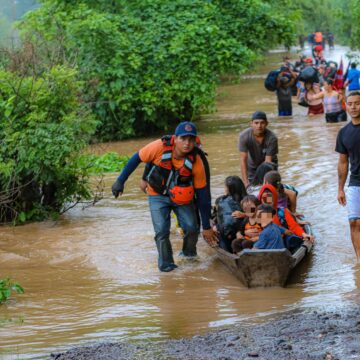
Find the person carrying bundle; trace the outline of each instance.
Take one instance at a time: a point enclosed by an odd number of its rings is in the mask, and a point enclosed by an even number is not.
[[[298,74],[287,67],[286,71],[281,72],[278,77],[277,80],[276,92],[278,103],[278,116],[292,116],[292,87],[295,85]]]

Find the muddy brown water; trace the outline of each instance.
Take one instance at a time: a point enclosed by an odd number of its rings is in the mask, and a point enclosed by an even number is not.
[[[267,65],[259,68],[255,76],[248,76],[239,84],[222,85],[219,89],[216,113],[203,116],[199,124],[200,133],[211,164],[213,199],[222,193],[225,176],[239,174],[238,133],[247,126],[250,113],[260,109],[266,111],[270,120],[270,128],[279,136],[280,154],[280,170],[285,182],[296,186],[300,192],[298,208],[312,222],[317,240],[312,257],[305,262],[291,279],[286,288],[246,289],[228,272],[201,239],[198,249],[200,260],[194,263],[175,258],[179,268],[171,273],[159,273],[156,264],[157,255],[146,197],[140,192],[138,185],[142,168],[136,171],[126,185],[126,192],[119,201],[111,197],[110,186],[118,174],[108,174],[106,198],[94,207],[84,209],[76,208],[65,214],[59,221],[0,228],[0,278],[8,276],[22,284],[27,292],[23,295],[15,295],[17,301],[0,307],[0,359],[14,359],[43,358],[53,351],[63,350],[71,346],[90,343],[99,340],[154,340],[189,336],[236,323],[257,322],[288,310],[313,308],[330,310],[350,306],[360,298],[360,268],[356,262],[350,239],[345,210],[337,204],[337,156],[334,150],[336,135],[343,124],[326,124],[323,116],[308,119],[305,109],[295,105],[293,118],[277,118],[275,95],[263,89],[263,76],[267,70],[278,66],[282,53],[273,52],[268,58]],[[152,139],[150,138],[102,145],[94,148],[94,152],[113,151],[130,155]],[[174,227],[171,234],[175,255],[179,252],[182,240]],[[327,57],[338,61],[346,49],[339,47]]]

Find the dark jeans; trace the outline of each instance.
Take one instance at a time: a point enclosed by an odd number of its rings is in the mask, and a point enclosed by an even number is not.
[[[326,122],[338,122],[347,121],[347,115],[346,111],[342,110],[338,112],[328,113],[325,114],[326,120]]]
[[[241,252],[243,250],[248,248],[249,249],[253,247],[254,243],[254,242],[249,240],[243,239],[235,239],[234,241],[233,239],[231,246],[234,254]]]
[[[174,211],[181,227],[184,233],[182,252],[184,256],[197,256],[196,246],[198,239],[198,224],[194,204],[192,203],[185,205],[178,205],[172,202],[168,196],[158,195],[153,196],[149,196],[149,204],[155,235],[155,240],[158,251],[158,266],[161,271],[172,271],[176,266],[174,263],[172,247],[169,239],[170,233],[171,219],[170,217],[171,211]]]

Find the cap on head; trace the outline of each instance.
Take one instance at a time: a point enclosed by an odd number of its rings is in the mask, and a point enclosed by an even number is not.
[[[182,122],[176,127],[175,132],[175,136],[192,136],[196,137],[197,135],[197,130],[195,124],[191,122],[187,121],[183,122]]]
[[[281,77],[280,78],[280,83],[283,84],[287,84],[290,80],[287,76],[283,76]]]
[[[267,122],[267,117],[265,112],[261,111],[257,111],[252,114],[252,120],[266,120]]]

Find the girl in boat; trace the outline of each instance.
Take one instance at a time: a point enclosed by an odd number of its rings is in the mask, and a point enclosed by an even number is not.
[[[227,251],[232,252],[231,243],[236,238],[236,234],[243,226],[244,218],[246,217],[241,206],[241,202],[247,194],[244,184],[239,176],[230,176],[225,179],[225,194],[216,199],[212,217],[215,223],[215,228],[219,236],[219,246]],[[238,216],[234,218],[233,213],[237,211]]]
[[[278,207],[283,208],[288,208],[292,213],[296,214],[297,196],[298,192],[295,188],[287,185],[282,184],[280,172],[274,170],[267,173],[264,178],[264,184],[269,184],[275,187],[278,192]]]
[[[263,162],[256,170],[254,177],[251,181],[249,185],[246,190],[249,195],[259,196],[258,195],[258,194],[261,188],[264,183],[264,178],[266,173],[270,171],[275,170],[277,169],[277,165],[275,163],[271,162]]]

